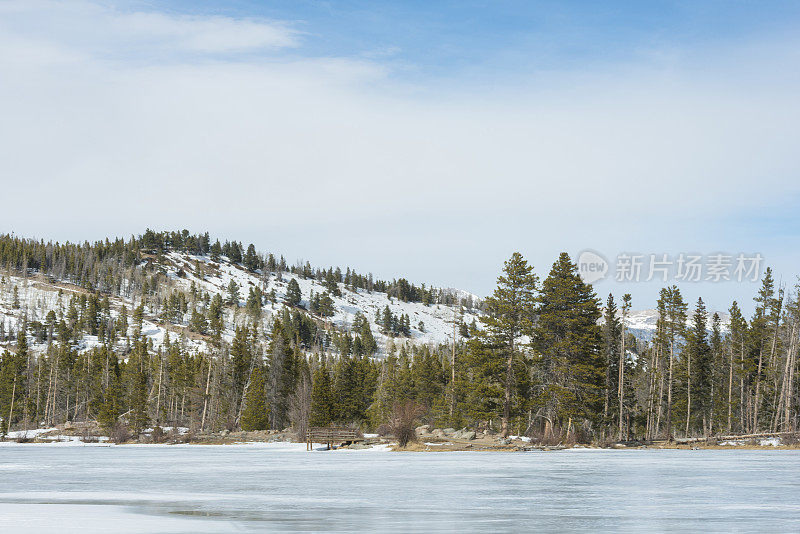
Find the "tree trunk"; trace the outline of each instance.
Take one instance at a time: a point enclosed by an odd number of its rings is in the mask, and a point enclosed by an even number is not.
[[[15,376],[14,379],[12,390],[8,420],[6,425],[7,431],[8,433],[11,429],[11,425],[12,421],[14,404],[15,398],[15,394],[17,382],[17,376]]]
[[[685,351],[686,355],[687,369],[687,411],[686,415],[685,436],[688,437],[689,433],[690,426],[691,410],[691,360],[692,360],[691,356],[690,351]]]
[[[728,384],[727,407],[727,423],[726,430],[729,434],[731,432],[732,418],[732,398],[733,376],[733,369],[734,365],[733,354],[733,350],[731,347],[729,362],[729,379]]]
[[[201,432],[204,431],[206,419],[208,403],[210,385],[212,366],[212,360],[210,356],[208,364],[209,366],[207,377],[207,380],[205,390],[203,407],[201,419]]]
[[[621,350],[619,359],[618,388],[619,412],[618,439],[621,442],[623,438],[623,417],[624,395],[624,379],[625,355],[625,327],[626,313],[623,309],[622,326]]]
[[[666,436],[669,440],[671,436],[672,426],[671,428],[672,410],[672,393],[673,373],[674,351],[674,336],[670,343],[669,366],[668,372],[667,393]]]
[[[759,350],[758,364],[757,368],[756,381],[755,395],[753,411],[753,423],[752,428],[753,432],[757,432],[758,430],[759,402],[760,404],[760,391],[761,379],[763,356],[763,350]]]

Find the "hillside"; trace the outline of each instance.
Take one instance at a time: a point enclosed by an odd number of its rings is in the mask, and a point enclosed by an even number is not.
[[[340,295],[331,294],[333,315],[324,317],[309,312],[311,296],[329,293],[329,288],[323,280],[286,272],[251,271],[223,256],[216,262],[208,256],[173,251],[159,256],[147,256],[138,268],[159,277],[160,282],[153,298],[147,298],[142,331],[156,349],[162,345],[168,332],[173,342],[179,338],[186,349],[195,352],[208,350],[208,336],[191,330],[192,295],[196,295],[196,304],[202,308],[204,298],[218,294],[228,299],[231,281],[238,286],[240,299],[237,305],[225,306],[222,338],[230,342],[237,326],[254,319],[245,308],[249,291],[258,288],[263,295],[260,317],[255,321],[267,333],[275,316],[284,308],[289,282],[294,279],[300,287],[301,300],[296,309],[328,327],[344,332],[350,330],[357,315],[363,315],[367,320],[379,348],[378,355],[383,354],[390,340],[395,344],[436,344],[452,342],[454,319],[469,324],[478,319],[480,298],[461,290],[445,289],[441,293],[451,295],[468,307],[437,303],[405,302],[380,291],[368,291],[338,283]],[[32,272],[27,278],[6,273],[0,281],[0,323],[5,334],[17,331],[24,318],[31,325],[45,324],[48,312],[65,313],[71,298],[92,293],[71,283]],[[407,335],[392,336],[379,322],[378,315],[383,315],[387,307],[394,317],[408,316],[410,328]],[[124,305],[129,314],[140,302],[135,294],[122,293],[108,298],[110,318],[118,318]],[[170,295],[177,291],[188,295],[189,307],[174,314],[168,312]],[[98,335],[84,334],[76,346],[80,351],[99,345]],[[43,350],[46,345],[46,337],[33,335],[29,341],[33,350]],[[131,287],[131,281],[127,278],[121,285]]]
[[[652,341],[656,331],[656,327],[658,319],[658,311],[655,309],[631,310],[625,321],[628,331],[638,339],[642,341]],[[724,312],[717,312],[720,318],[720,322],[723,332],[727,332],[730,319],[729,313]],[[692,324],[691,314],[687,314],[686,324],[689,329]],[[715,311],[709,311],[709,318],[713,315]]]
[[[163,310],[168,306],[170,294],[176,290],[187,294],[227,296],[232,281],[239,287],[239,306],[225,306],[222,339],[231,342],[236,326],[253,319],[246,314],[245,305],[250,290],[258,288],[263,295],[261,314],[257,321],[265,332],[269,332],[273,319],[285,306],[289,282],[295,279],[302,293],[298,309],[331,328],[344,332],[350,331],[358,314],[363,315],[367,320],[378,347],[378,356],[384,354],[390,340],[395,346],[405,344],[440,344],[452,342],[454,320],[468,324],[478,323],[482,302],[480,297],[460,289],[448,288],[439,290],[462,305],[437,303],[405,302],[382,291],[353,288],[338,281],[340,295],[331,294],[326,281],[285,271],[250,270],[224,256],[214,262],[209,256],[172,251],[159,256],[147,255],[138,268],[162,275],[156,296],[145,309],[143,333],[156,349],[162,346],[168,332],[172,341],[179,340],[185,349],[195,352],[208,351],[208,336],[191,330],[191,310],[167,317]],[[7,335],[18,330],[23,319],[34,325],[44,324],[48,312],[64,313],[71,297],[91,294],[87,290],[69,282],[33,272],[27,277],[5,273],[0,280],[0,344],[14,345]],[[629,332],[642,341],[651,341],[655,331],[658,314],[654,308],[630,311],[626,323]],[[393,316],[409,316],[409,335],[392,336],[378,318],[388,308]],[[130,313],[140,302],[134,293],[122,291],[119,295],[109,296],[110,318],[118,318],[123,306]],[[327,294],[331,296],[333,314],[326,318],[310,313],[312,296]],[[80,352],[101,344],[97,335],[84,334],[75,346]],[[35,334],[29,341],[33,350],[43,350],[48,342]],[[720,313],[723,326],[728,325],[728,314]],[[130,288],[131,280],[122,284]]]

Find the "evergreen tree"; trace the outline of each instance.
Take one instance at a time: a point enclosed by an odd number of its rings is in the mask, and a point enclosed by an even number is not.
[[[502,432],[505,437],[509,432],[509,424],[512,413],[512,399],[514,376],[513,368],[514,360],[519,357],[519,337],[530,333],[534,310],[537,279],[532,269],[519,253],[515,252],[504,265],[503,273],[498,279],[497,287],[491,297],[486,299],[486,315],[481,317],[492,345],[496,346],[500,355],[505,361],[505,371],[503,379],[504,389],[502,423]]]
[[[729,367],[727,427],[729,432],[733,427],[733,420],[734,408],[738,407],[739,426],[742,431],[746,429],[745,414],[745,404],[744,399],[745,393],[746,345],[748,337],[748,324],[741,311],[735,300],[729,310],[730,318],[730,334],[729,339],[730,345],[730,360]],[[737,383],[738,395],[734,393],[734,383],[735,379]]]
[[[190,329],[196,332],[205,334],[208,328],[208,323],[204,314],[199,308],[195,307],[192,311],[192,315],[190,319]]]
[[[312,311],[322,317],[332,317],[335,313],[334,302],[329,293],[325,292],[323,295],[317,294],[315,305],[312,306]]]
[[[289,400],[296,387],[298,372],[298,368],[293,350],[284,325],[279,319],[273,325],[272,338],[269,357],[268,396],[271,408],[270,415],[270,428],[285,428],[289,422]]]
[[[210,249],[210,256],[213,262],[218,262],[222,253],[222,248],[219,241],[217,239]]]
[[[541,407],[546,423],[544,434],[548,435],[555,428],[576,419],[583,419],[590,422],[595,420],[602,409],[602,393],[604,373],[601,332],[597,322],[601,315],[598,301],[591,287],[582,280],[575,265],[566,253],[561,253],[542,285],[539,297],[538,319],[534,332],[534,345],[539,355],[537,363],[537,373],[539,377],[537,405]]]
[[[337,420],[344,422],[360,422],[367,419],[367,410],[372,403],[376,384],[376,375],[369,360],[354,356],[341,358],[335,368],[334,387],[337,409]]]
[[[246,431],[265,430],[269,428],[269,414],[270,410],[266,394],[266,384],[267,382],[264,368],[260,365],[256,365],[253,370],[246,393],[241,418],[241,428]]]
[[[293,277],[288,283],[285,301],[288,306],[295,307],[299,306],[302,298],[301,291],[298,282]]]
[[[123,337],[127,337],[128,327],[128,315],[127,306],[123,305],[118,316],[116,328],[118,333]]]
[[[217,344],[219,344],[224,327],[223,314],[222,298],[219,294],[215,294],[210,303],[208,311],[209,327],[213,337],[214,337]]]
[[[781,299],[775,299],[774,279],[771,268],[767,268],[762,279],[762,285],[754,299],[756,306],[749,330],[749,347],[745,370],[748,376],[752,409],[748,422],[751,431],[756,432],[760,430],[759,418],[764,398],[764,384],[767,379],[765,363],[774,358],[774,354],[777,347]]]
[[[228,297],[227,303],[232,306],[238,307],[240,302],[240,295],[239,293],[240,287],[235,280],[231,279],[227,287]]]
[[[710,419],[712,406],[711,402],[712,372],[711,350],[707,338],[707,312],[703,300],[699,297],[692,319],[692,326],[687,335],[687,349],[685,353],[687,384],[687,401],[686,424],[685,433],[689,434],[692,423],[692,405],[694,399],[696,407],[696,412],[700,415],[704,431],[706,435]]]
[[[250,378],[250,372],[253,365],[253,356],[251,350],[249,339],[250,332],[246,326],[236,328],[235,334],[231,344],[230,354],[231,362],[231,379],[232,391],[234,402],[234,408],[237,413],[238,409],[246,384]]]
[[[603,338],[605,362],[604,415],[606,424],[610,424],[614,417],[614,410],[619,408],[610,400],[618,388],[619,367],[622,332],[622,324],[617,314],[618,310],[613,295],[609,293],[604,311],[603,332]]]
[[[315,371],[313,377],[310,426],[324,427],[333,423],[336,418],[336,408],[334,395],[331,378],[326,365],[323,361]]]
[[[128,361],[128,365],[131,369],[130,375],[131,379],[128,404],[130,411],[130,425],[132,430],[137,433],[142,431],[149,424],[150,418],[148,412],[148,375],[144,360],[146,356],[145,350],[142,346],[145,342],[141,340],[136,343],[140,346],[133,352],[137,353],[135,357]]]
[[[109,383],[104,392],[102,403],[98,417],[98,422],[103,429],[107,432],[113,431],[122,412],[123,408],[122,389],[119,362],[116,356],[112,352],[111,359],[113,363],[109,377]]]
[[[725,422],[719,417],[724,413],[726,397],[723,393],[727,387],[728,379],[728,361],[725,357],[724,342],[722,331],[721,319],[718,313],[714,313],[712,317],[711,334],[709,341],[711,369],[711,386],[708,393],[709,397],[710,413],[708,417],[708,425],[704,427],[704,434],[708,435],[713,433],[717,428],[721,428]]]
[[[663,314],[660,318],[664,326],[664,341],[669,352],[669,359],[667,381],[666,431],[666,437],[672,437],[673,399],[673,392],[676,356],[679,349],[680,338],[685,337],[687,305],[676,285],[661,290],[658,306]]]
[[[260,266],[260,261],[253,244],[250,244],[247,249],[243,262],[245,267],[251,271],[256,271]]]
[[[256,288],[250,288],[246,304],[246,309],[248,313],[253,320],[257,320],[261,317],[262,301],[262,297],[260,289]]]

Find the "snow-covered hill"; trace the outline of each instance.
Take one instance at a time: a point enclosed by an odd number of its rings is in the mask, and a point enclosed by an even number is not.
[[[658,317],[658,313],[657,309],[646,309],[644,310],[631,310],[626,320],[627,329],[638,339],[645,341],[651,341],[655,334]],[[730,320],[730,316],[724,312],[718,312],[723,331],[727,330]],[[686,322],[687,328],[692,326],[691,312],[688,312]],[[714,311],[708,312],[708,328],[710,331],[711,325],[711,321]]]
[[[465,306],[427,305],[420,302],[403,302],[380,291],[353,290],[340,283],[341,296],[332,295],[334,315],[320,320],[344,331],[349,330],[359,312],[366,317],[379,347],[379,355],[384,352],[390,339],[396,345],[405,343],[426,344],[451,343],[453,334],[453,320],[460,320],[469,324],[479,319],[481,298],[471,293],[453,288],[441,289],[442,293],[455,298]],[[309,310],[311,294],[323,294],[328,290],[323,281],[290,273],[252,272],[239,265],[224,260],[213,262],[210,257],[171,252],[158,259],[147,259],[151,272],[162,272],[169,281],[159,288],[162,300],[172,291],[178,289],[187,294],[194,287],[198,294],[227,296],[229,284],[233,281],[240,287],[240,307],[225,307],[223,338],[230,341],[237,326],[248,320],[243,307],[250,289],[258,287],[265,295],[274,293],[274,300],[265,299],[260,323],[267,332],[275,315],[283,309],[289,281],[295,279],[301,289],[303,307]],[[71,297],[88,293],[83,289],[71,284],[52,280],[32,273],[28,278],[6,274],[0,278],[0,338],[18,330],[25,316],[29,325],[35,322],[44,323],[48,312],[53,309],[59,317],[66,312]],[[156,309],[146,306],[143,332],[157,348],[162,345],[168,332],[172,341],[179,340],[188,351],[207,351],[207,337],[189,331],[190,311],[177,321],[165,322]],[[626,321],[628,331],[640,340],[649,341],[654,337],[658,315],[655,309],[631,310]],[[377,317],[387,306],[394,316],[408,315],[411,328],[409,337],[391,337],[385,335]],[[123,305],[131,312],[139,303],[135,296],[125,296],[125,290],[122,295],[110,299],[112,317],[117,317]],[[76,347],[81,351],[99,345],[97,336],[84,335]],[[729,315],[720,312],[723,328],[727,329]],[[31,338],[33,350],[43,350],[44,345]],[[14,345],[9,339],[6,345]]]
[[[453,320],[460,320],[459,309],[441,304],[424,305],[418,302],[403,302],[382,292],[361,290],[353,291],[340,282],[341,297],[333,296],[335,314],[327,320],[337,327],[346,330],[351,326],[357,313],[361,313],[369,320],[373,335],[381,347],[390,339],[383,334],[376,320],[376,313],[388,307],[394,315],[406,314],[410,317],[411,335],[407,340],[416,343],[445,343],[452,340]],[[246,298],[249,288],[260,287],[265,294],[275,290],[276,302],[267,302],[263,309],[266,322],[274,314],[283,308],[289,281],[295,278],[301,290],[303,308],[310,309],[309,300],[312,293],[324,293],[328,290],[323,283],[312,278],[305,278],[285,272],[278,275],[271,273],[252,273],[241,267],[227,262],[213,263],[206,256],[189,256],[170,252],[168,257],[173,267],[167,274],[188,291],[193,281],[197,287],[211,294],[219,293],[224,295],[232,279],[241,289],[242,301]],[[195,261],[213,267],[213,273],[199,278],[194,272]],[[464,309],[463,321],[469,323],[478,318],[478,311]],[[480,300],[477,296],[457,289],[459,298],[470,300],[476,305]],[[177,277],[178,269],[183,269],[184,277]],[[405,338],[395,338],[395,343],[402,343]]]
[[[277,312],[282,311],[289,281],[295,278],[301,290],[303,308],[308,309],[312,292],[322,294],[328,291],[323,282],[286,272],[274,273],[253,272],[225,260],[214,262],[208,257],[172,252],[157,260],[149,259],[151,269],[165,275],[169,283],[159,289],[162,299],[175,289],[188,293],[193,285],[199,294],[227,296],[229,283],[234,280],[240,288],[240,305],[244,306],[249,290],[258,286],[266,296],[274,291],[275,301],[265,300],[260,321],[266,332]],[[332,296],[335,315],[321,320],[343,330],[348,330],[359,312],[368,319],[380,352],[384,351],[390,337],[384,334],[376,316],[387,307],[395,316],[408,315],[411,328],[410,336],[392,338],[395,345],[406,343],[425,344],[449,343],[453,338],[453,319],[471,323],[479,318],[477,308],[460,308],[437,304],[426,305],[419,302],[403,302],[382,292],[361,290],[355,291],[340,283],[341,296]],[[36,275],[26,278],[6,274],[0,281],[0,323],[5,333],[16,331],[26,316],[28,324],[37,321],[43,323],[48,312],[66,313],[70,298],[87,292],[76,286]],[[187,349],[193,351],[207,350],[207,340],[188,329],[191,312],[187,312],[179,321],[166,323],[151,307],[146,307],[143,333],[151,339],[155,348],[161,346],[168,331],[172,340],[180,339]],[[237,325],[247,321],[244,307],[226,307],[224,339],[231,340]],[[123,296],[110,298],[112,318],[117,316],[124,304],[130,313],[139,302],[136,298]],[[455,295],[467,305],[477,306],[480,300],[477,296],[460,290],[447,289],[442,292]],[[85,335],[77,347],[83,351],[99,344],[96,336]],[[31,340],[34,350],[44,348]]]

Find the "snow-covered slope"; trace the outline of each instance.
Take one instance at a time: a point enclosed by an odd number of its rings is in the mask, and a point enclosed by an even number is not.
[[[645,310],[631,310],[626,320],[627,329],[638,339],[646,341],[651,341],[655,334],[658,317],[658,311],[655,309],[647,309]],[[728,314],[724,312],[717,312],[720,317],[721,324],[723,331],[727,330],[729,324],[730,318]],[[686,322],[687,328],[692,326],[691,312],[688,312]],[[711,318],[715,312],[711,311],[708,314],[708,328],[710,331],[711,325]]]
[[[328,289],[320,282],[311,278],[307,279],[285,272],[279,275],[271,273],[252,273],[241,267],[227,262],[212,264],[208,257],[192,256],[171,253],[168,257],[174,270],[167,273],[188,291],[193,281],[197,287],[211,294],[219,293],[225,295],[231,279],[241,287],[240,293],[243,305],[250,288],[259,287],[265,294],[275,290],[276,302],[266,302],[264,309],[264,321],[269,321],[269,317],[282,309],[289,281],[295,278],[301,290],[303,307],[309,309],[309,300],[312,293],[325,293]],[[418,302],[404,302],[377,291],[369,292],[364,290],[352,291],[340,283],[341,297],[333,296],[335,314],[327,320],[337,327],[346,330],[351,326],[357,313],[361,313],[369,320],[373,335],[382,347],[388,339],[376,322],[376,314],[387,306],[394,315],[406,314],[410,317],[411,337],[407,339],[416,343],[444,343],[452,339],[452,321],[460,318],[458,308],[437,304],[427,306]],[[195,261],[214,266],[213,273],[199,278],[194,272]],[[478,311],[474,310],[464,310],[463,321],[470,323],[478,318]],[[458,294],[460,298],[470,297],[476,305],[481,299],[461,290]],[[185,277],[176,277],[179,268],[184,268]],[[401,343],[407,338],[396,338],[395,343]]]
[[[234,281],[240,288],[240,305],[244,306],[249,290],[258,286],[265,294],[275,293],[275,302],[266,301],[263,306],[261,322],[266,332],[274,317],[283,307],[289,281],[293,278],[297,281],[302,293],[301,305],[308,310],[311,293],[325,293],[327,289],[322,282],[288,273],[254,273],[227,261],[212,262],[208,256],[197,256],[172,252],[162,258],[154,267],[165,274],[169,282],[159,289],[164,297],[176,288],[188,293],[193,284],[200,293],[227,295],[229,282]],[[439,304],[425,305],[419,302],[403,302],[382,292],[353,291],[340,284],[341,296],[333,296],[335,315],[323,320],[342,330],[348,330],[359,312],[368,319],[373,334],[382,353],[390,338],[383,334],[376,320],[376,314],[387,306],[394,315],[409,315],[411,336],[394,338],[394,343],[437,344],[451,342],[454,319],[470,323],[478,319],[477,309],[464,309],[462,316],[458,308]],[[24,315],[29,324],[34,321],[43,322],[48,311],[66,310],[71,296],[86,292],[70,284],[50,281],[36,275],[27,279],[6,274],[0,287],[0,320],[6,333],[18,330]],[[163,323],[151,308],[146,307],[143,333],[151,339],[155,348],[160,347],[168,331],[172,340],[180,339],[188,350],[199,351],[207,349],[204,337],[188,332],[189,311],[179,322]],[[235,327],[247,320],[244,308],[226,307],[224,338],[232,339]],[[122,296],[111,298],[111,315],[116,317],[124,304],[130,313],[138,303],[138,299]],[[481,299],[463,290],[444,290],[477,305]],[[85,335],[77,348],[84,350],[98,345],[98,337]],[[13,306],[15,286],[20,306]],[[34,350],[43,348],[31,341]]]
[[[260,322],[267,332],[275,315],[282,311],[289,281],[295,278],[302,292],[302,306],[308,309],[312,293],[324,293],[328,290],[321,281],[288,273],[274,273],[250,272],[241,266],[226,261],[212,262],[209,257],[172,252],[164,256],[154,267],[165,274],[169,282],[160,289],[163,297],[176,288],[188,293],[193,285],[200,294],[227,296],[229,282],[235,281],[240,288],[240,305],[244,306],[250,288],[259,287],[265,295],[274,291],[275,301],[265,301]],[[368,319],[380,352],[384,352],[390,338],[383,334],[375,316],[387,306],[395,316],[409,315],[411,328],[411,336],[392,338],[395,345],[405,343],[428,344],[450,343],[453,338],[453,320],[462,320],[469,324],[478,319],[480,313],[475,307],[462,309],[441,304],[425,305],[419,302],[403,302],[382,292],[354,291],[340,284],[341,296],[333,296],[335,314],[323,320],[341,330],[348,330],[359,312]],[[48,312],[66,313],[70,298],[87,292],[76,286],[35,275],[27,278],[5,274],[0,279],[0,329],[6,333],[18,330],[24,315],[29,324],[36,321],[43,322]],[[206,338],[188,330],[190,312],[177,322],[164,322],[152,308],[146,308],[143,331],[157,349],[168,334],[173,341],[178,340],[190,351],[207,350]],[[626,321],[627,329],[639,339],[649,341],[653,338],[658,318],[657,309],[631,310]],[[243,307],[226,307],[224,339],[232,339],[235,327],[248,320]],[[130,312],[140,302],[132,297],[119,296],[111,299],[111,317],[116,317],[124,304]],[[467,304],[478,306],[481,300],[478,296],[462,290],[448,288],[441,291]],[[83,350],[98,346],[97,336],[84,335],[77,348]],[[723,329],[727,329],[729,315],[720,312]],[[33,350],[41,350],[45,346],[30,338]],[[18,306],[14,306],[14,287],[19,301]],[[9,339],[5,345],[14,345]],[[690,327],[691,316],[686,321]]]

